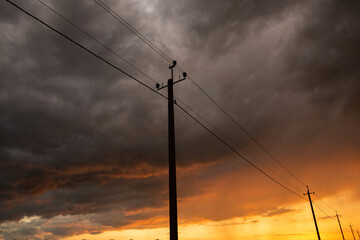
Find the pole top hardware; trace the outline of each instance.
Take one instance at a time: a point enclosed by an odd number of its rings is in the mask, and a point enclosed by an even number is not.
[[[172,84],[175,84],[186,79],[187,78],[187,74],[186,72],[182,72],[183,78],[180,78],[180,75],[179,78],[177,81],[172,82]],[[168,87],[168,85],[165,85],[165,87],[162,83],[161,85],[158,83],[156,83],[156,89],[159,90],[163,89],[164,88]],[[176,65],[177,63],[174,59],[173,64],[174,65],[169,65],[169,69],[173,69]],[[174,79],[170,79],[168,80],[172,80]]]
[[[172,67],[171,65],[169,65],[169,69],[171,69],[175,67],[177,63],[174,59]]]

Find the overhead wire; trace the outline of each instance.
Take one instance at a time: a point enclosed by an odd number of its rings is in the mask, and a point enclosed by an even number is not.
[[[54,28],[48,24],[32,14],[13,2],[9,0],[5,0],[26,14],[39,22],[48,28],[60,35],[66,39],[84,50],[90,54],[101,60],[110,66],[119,71],[130,78],[134,80],[145,87],[151,91],[164,98],[167,99],[167,97],[149,86],[141,81],[135,77],[131,75],[115,65],[89,49],[71,38],[65,34]]]
[[[35,16],[11,1],[9,0],[5,0],[9,3],[23,12],[29,16],[33,18],[53,31],[65,38],[69,41],[76,45],[107,64],[147,88],[153,92],[166,99],[167,97],[136,78],[102,57],[63,33],[54,28]],[[298,194],[281,183],[257,166],[221,138],[207,127],[181,106],[176,103],[177,106],[186,114],[196,122],[208,132],[216,138],[231,150],[237,155],[243,159],[260,172],[267,177],[288,191],[297,196],[307,201],[307,199]],[[101,45],[105,48],[113,53],[113,54],[118,55],[99,41],[94,38],[69,21],[54,10],[45,4],[41,0],[37,0],[41,3],[46,6],[55,13],[69,23]],[[333,218],[323,210],[315,203],[314,203],[323,213],[329,217]],[[156,82],[156,81],[151,78],[144,73],[142,73],[146,76]],[[134,65],[134,68],[141,72],[143,71],[137,69]],[[222,133],[221,131],[217,130],[218,132]],[[187,108],[191,109],[188,105]],[[322,199],[317,196],[320,200]],[[124,61],[128,63],[125,59]]]
[[[172,63],[172,59],[165,53],[155,45],[138,31],[130,24],[118,14],[114,11],[107,5],[102,1],[100,0],[94,0],[96,3],[97,4],[112,16],[120,23],[137,36],[146,44],[156,52],[167,61],[167,62]]]
[[[45,26],[63,37],[71,42],[104,62],[122,73],[127,76],[139,83],[153,92],[166,99],[168,98],[131,75],[113,64],[97,54],[92,51],[76,41],[69,37],[65,34],[54,28],[40,19],[13,2],[9,0],[6,1],[26,14],[39,22]],[[176,104],[179,108],[194,120],[226,146],[236,154],[239,156],[260,172],[279,185],[288,191],[297,196],[303,199],[306,199],[287,187],[275,179],[258,167],[244,156],[232,147],[198,120],[182,107],[180,105]]]
[[[325,205],[330,209],[335,212],[337,211],[328,204],[321,198],[315,193],[314,195]]]
[[[151,77],[132,64],[101,42],[89,34],[66,18],[55,10],[40,0],[36,0],[38,1],[50,10],[67,22],[83,33],[90,38],[115,55],[138,71],[146,77],[155,83],[157,82]],[[238,147],[244,152],[246,153],[279,178],[285,182],[289,185],[295,188],[300,191],[300,189],[289,182],[253,155],[244,149],[234,140],[229,137],[213,125],[209,123],[206,119],[196,112],[182,101],[178,97],[177,100],[190,109],[199,117],[213,128]],[[134,28],[124,19],[109,8],[103,1],[99,0],[94,1],[101,6],[97,1],[101,2],[105,6],[117,16],[126,24],[125,26],[129,27],[135,34],[139,34],[143,39],[153,46],[169,59],[168,55],[164,53],[158,48],[150,41]],[[183,70],[180,68],[181,72]],[[191,78],[189,79],[194,81]]]
[[[245,153],[264,167],[271,172],[276,176],[282,180],[290,186],[296,189],[301,192],[302,190],[288,181],[280,175],[278,174],[268,166],[262,161],[238,144],[234,139],[230,137],[211,123],[206,119],[202,116],[196,111],[179,99],[177,98],[176,100],[180,102],[182,104],[192,112],[196,115],[203,121],[229,141],[242,151]]]
[[[279,160],[263,145],[254,137],[241,125],[237,122],[233,116],[231,115],[207,92],[188,74],[187,78],[188,78],[193,85],[197,88],[222,112],[239,128],[261,149],[273,160],[300,183],[304,186],[308,185],[298,177],[292,172]],[[147,38],[138,31],[129,23],[107,5],[101,0],[94,0],[97,4],[106,10],[98,1],[102,3],[107,9],[117,16],[122,21],[119,21],[148,45],[159,54],[166,60],[170,62],[172,61],[172,58],[160,49]],[[191,108],[179,99],[176,99],[193,112],[210,126],[242,150],[265,167],[274,174],[281,179],[286,182],[291,186],[299,190],[299,188],[291,184],[286,180],[254,156],[244,149],[232,139],[225,134],[217,128]],[[333,218],[329,215],[315,203],[314,203],[316,207],[326,215]],[[178,63],[175,67],[181,72],[185,72]],[[317,195],[316,195],[321,201],[331,209],[334,211],[336,211],[332,208]]]
[[[76,41],[71,38],[65,34],[54,28],[45,22],[24,9],[10,0],[5,0],[9,3],[27,15],[31,17],[39,22],[51,30],[55,32],[74,44],[91,54],[122,73],[132,79],[139,83],[153,92],[166,99],[167,97],[155,90],[150,87],[131,75],[92,51]],[[292,190],[288,188],[279,182],[262,170],[241,154],[228,144],[199,121],[183,108],[177,104],[176,104],[179,108],[187,114],[194,120],[220,141],[233,151],[239,156],[245,160],[259,171],[276,183],[297,196],[304,199],[304,198]]]
[[[119,22],[129,30],[137,36],[145,43],[161,56],[166,60],[171,63],[171,57],[165,53],[154,44],[147,38],[137,30],[128,22],[117,13],[109,6],[101,0],[94,0],[97,4],[112,16]],[[200,86],[188,75],[188,79],[199,89],[216,105],[226,114],[234,121],[236,122],[210,95]],[[284,181],[288,183],[291,186],[301,191],[299,188],[290,183],[278,174],[248,152],[245,152],[248,154],[253,157],[256,161],[258,161],[268,169]],[[244,128],[237,123],[238,126],[244,131],[252,138],[253,138]],[[184,72],[184,70],[178,65],[176,65],[176,68],[182,72]],[[236,143],[237,146],[240,147],[239,144]],[[233,139],[231,141],[234,143]],[[224,135],[222,132],[220,133]],[[226,138],[228,138],[227,135]]]
[[[57,33],[78,46],[82,48],[94,56],[98,58],[119,71],[131,78],[152,91],[156,93],[164,98],[168,98],[167,97],[150,87],[131,75],[116,66],[97,54],[93,52],[89,49],[80,44],[66,35],[52,27],[40,19],[33,15],[14,3],[9,0],[6,0],[10,3],[28,15],[32,17],[44,25]],[[188,112],[183,108],[181,106],[177,105],[182,110],[190,116],[213,135],[232,150],[238,155],[245,160],[259,171],[269,178],[273,181],[292,193],[303,199],[303,197],[296,193],[292,190],[285,186],[254,164],[248,159],[228,144],[199,121],[196,119]],[[117,56],[122,59],[137,70],[141,72],[146,76],[151,79],[153,79],[148,76],[136,67],[131,64],[124,59],[119,55],[96,39],[74,24],[49,6],[44,3],[40,0],[36,0],[38,1],[60,17],[69,23],[83,33],[111,52]],[[155,82],[157,81],[152,80]]]
[[[304,186],[306,186],[306,184],[299,178],[286,167],[266,148],[254,137],[241,125],[236,121],[232,115],[231,115],[216,101],[195,81],[189,75],[189,79],[203,94],[222,112],[240,129],[261,149],[273,160],[289,173],[292,176],[300,183]]]
[[[147,74],[134,65],[124,58],[120,56],[120,55],[100,41],[94,37],[78,26],[65,17],[57,11],[42,1],[40,0],[36,0],[40,3],[58,16],[71,25],[78,30],[97,43],[113,54],[120,59],[126,63],[139,72],[144,76],[155,83],[157,82]]]
[[[154,82],[156,82],[155,80],[142,71],[132,64],[108,47],[82,29],[66,18],[61,14],[40,0],[36,0],[39,2],[51,11],[57,15],[77,29],[84,34],[112,53],[127,63],[135,69]],[[210,123],[198,113],[196,113],[201,119],[205,121],[225,137],[242,150],[252,157],[262,165],[278,177],[291,186],[297,188],[294,186],[285,179],[280,176],[265,164],[244,149],[232,139],[225,134]],[[179,101],[188,108],[192,110],[195,114],[195,111],[178,98],[176,99]]]
[[[300,183],[304,186],[308,186],[302,180],[293,173],[279,160],[266,148],[241,125],[236,121],[232,115],[231,115],[207,92],[188,74],[188,78],[193,85],[197,88],[224,114],[241,130],[262,150],[274,161],[289,174],[293,177]],[[166,60],[171,63],[172,62],[172,58],[160,49],[147,38],[137,30],[129,23],[124,19],[109,6],[105,4],[102,0],[94,0],[96,3],[111,15],[132,32],[156,52]],[[179,71],[184,72],[184,71],[179,64],[175,66]]]
[[[328,208],[332,211],[336,213],[337,213],[337,210],[328,204],[328,203],[318,196],[319,195],[315,193],[314,195],[318,198],[317,199],[321,200],[319,201],[321,202]],[[342,218],[348,222],[350,222],[350,220],[341,215]]]
[[[325,211],[317,204],[313,201],[311,202],[324,214],[328,217],[336,221],[337,220],[333,218],[335,217],[330,215]]]
[[[307,199],[287,187],[275,179],[267,173],[253,163],[247,158],[230,145],[215,133],[212,131],[196,118],[190,113],[181,106],[180,105],[176,103],[176,106],[180,107],[178,108],[180,109],[192,119],[196,122],[209,133],[222,143],[228,148],[256,169],[261,173],[277,184],[285,189],[291,193],[297,196],[302,199],[306,200]]]

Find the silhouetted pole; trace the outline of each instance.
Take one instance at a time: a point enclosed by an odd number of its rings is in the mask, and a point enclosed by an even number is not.
[[[336,210],[336,215],[338,222],[341,232],[343,240],[345,240],[343,232],[339,218],[339,216]]]
[[[354,226],[350,224],[349,227],[350,225],[351,230],[354,240],[356,240],[355,237],[352,226]]]
[[[316,219],[313,207],[312,202],[310,195],[315,193],[313,192],[310,193],[309,191],[309,187],[307,185],[307,193],[303,194],[306,195],[308,195],[309,200],[312,212],[315,225],[317,233],[318,239],[319,240],[321,240],[318,228]]]
[[[177,208],[177,198],[176,175],[176,165],[175,142],[175,135],[174,112],[174,104],[173,85],[178,82],[184,80],[186,77],[186,72],[183,73],[183,78],[178,80],[174,82],[173,79],[173,69],[176,65],[176,61],[173,61],[173,65],[170,65],[169,68],[171,71],[171,79],[168,80],[167,86],[160,86],[160,84],[156,84],[156,88],[159,90],[166,87],[168,88],[168,133],[169,161],[169,214],[170,240],[178,240],[178,229]]]
[[[357,232],[358,235],[360,240],[360,234],[358,229]]]
[[[177,63],[174,61],[173,65],[168,67],[171,69],[171,79],[168,80],[168,122],[169,144],[169,184],[170,218],[170,240],[178,240],[177,204],[177,199],[176,176],[176,171],[175,140],[174,117],[174,110],[173,87],[173,69]]]

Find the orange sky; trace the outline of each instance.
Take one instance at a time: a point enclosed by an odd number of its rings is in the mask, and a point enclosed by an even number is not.
[[[180,170],[179,179],[179,239],[190,240],[201,239],[218,240],[226,238],[231,239],[272,240],[289,239],[300,240],[317,239],[309,202],[298,198],[272,182],[260,174],[256,173],[254,169],[249,168],[237,159],[228,159],[227,163],[232,169],[231,174],[215,176],[213,180],[192,184],[190,189],[183,188],[182,179],[185,183],[188,176],[201,170],[197,168]],[[340,218],[346,239],[353,239],[349,226],[349,221],[353,224],[356,237],[358,237],[356,232],[360,225],[360,216],[356,213],[360,212],[360,203],[359,192],[350,186],[332,191],[330,186],[336,186],[342,178],[346,182],[346,175],[354,177],[359,175],[359,163],[355,161],[348,166],[341,166],[349,170],[329,176],[328,172],[336,173],[336,169],[326,169],[326,173],[317,175],[317,178],[311,177],[311,181],[324,189],[324,193],[318,192],[312,196],[314,203],[314,208],[321,236],[324,240],[335,240],[341,238],[339,227],[336,219],[334,209],[338,210],[343,217]],[[128,216],[135,215],[145,211],[159,216],[144,220],[140,220],[120,230],[109,229],[97,234],[82,234],[65,238],[65,240],[90,239],[96,240],[115,239],[121,240],[132,239],[169,239],[168,228],[167,207],[157,209],[147,208],[134,212],[128,211]],[[202,167],[208,171],[216,170],[221,171],[223,167],[210,165]],[[202,189],[196,196],[187,196],[187,190],[192,192],[193,188]],[[319,176],[328,178],[328,189]],[[329,219],[321,210],[334,217]],[[343,158],[354,156],[343,153]],[[342,159],[338,156],[331,156],[336,160]],[[316,165],[312,165],[315,169],[319,170]],[[202,183],[206,186],[197,186]],[[316,170],[312,169],[309,174]]]
[[[17,4],[67,36],[59,34],[6,1],[0,2],[0,240],[22,239],[43,240],[169,239],[168,219],[168,102],[166,89],[156,89],[156,83],[165,84],[170,75],[169,66],[175,59],[180,67],[173,73],[175,79],[187,72],[188,78],[175,86],[176,103],[175,112],[179,240],[217,240],[228,239],[267,240],[304,240],[317,239],[308,199],[302,194],[310,187],[322,240],[337,240],[341,237],[334,210],[340,213],[346,239],[352,239],[349,224],[353,224],[356,236],[360,225],[360,54],[360,1],[326,0],[271,1],[265,0],[180,1],[176,0],[102,0],[129,24],[123,22],[97,1],[12,0]],[[184,108],[194,117],[188,117]]]
[[[179,219],[179,239],[189,240],[202,239],[218,240],[226,238],[231,239],[277,240],[284,239],[304,240],[317,238],[309,201],[300,199],[272,182],[252,168],[248,168],[241,160],[229,158],[227,163],[232,169],[231,174],[221,175],[215,175],[213,180],[200,183],[184,184],[191,189],[182,188],[182,181],[186,182],[187,177],[200,169],[180,170],[178,186],[178,191],[180,200],[178,209]],[[358,189],[354,188],[354,184],[345,184],[351,179],[359,183],[360,169],[359,163],[356,159],[356,154],[350,151],[345,151],[334,156],[331,152],[320,154],[329,162],[335,162],[344,159],[341,171],[337,171],[337,166],[318,166],[313,164],[311,169],[297,169],[304,172],[304,178],[312,182],[324,192],[318,191],[312,198],[320,232],[322,239],[329,240],[341,239],[341,234],[334,210],[338,210],[341,215],[340,219],[346,239],[352,239],[352,235],[349,227],[350,221],[354,228],[356,239],[358,238],[357,231],[360,227],[360,216],[356,213],[360,212],[360,198]],[[167,215],[135,223],[131,229],[116,231],[108,231],[98,235],[88,234],[65,238],[71,240],[82,238],[98,240],[107,239],[169,239],[167,226],[168,222]],[[222,167],[217,165],[202,167],[210,171],[222,171]],[[193,188],[202,189],[196,196],[187,197],[187,191],[193,191]],[[314,152],[309,150],[308,154],[299,154],[296,158],[313,156]],[[167,212],[166,209],[152,210],[148,208],[142,211],[159,211]],[[341,183],[342,189],[335,188]],[[334,218],[329,218],[322,210]],[[295,180],[292,184],[297,185]],[[326,178],[325,183],[322,178]],[[319,173],[314,176],[315,172]]]
[[[233,218],[228,220],[218,221],[213,221],[199,220],[193,223],[179,224],[179,239],[190,240],[203,239],[218,240],[226,238],[229,239],[243,239],[276,240],[284,239],[304,240],[317,238],[314,224],[308,202],[303,202],[283,206],[289,208],[296,210],[293,212],[268,217],[256,215],[245,218]],[[142,239],[146,240],[159,239],[169,239],[168,234],[168,228],[162,228],[140,229],[132,229],[120,231],[108,231],[98,235],[84,234],[77,236],[66,238],[66,240],[89,239],[97,240],[114,239],[122,240],[123,239]],[[325,198],[322,200],[333,205],[342,206],[342,215],[352,219],[352,224],[358,224],[360,221],[360,217],[356,214],[360,209],[360,200],[354,201],[350,207],[347,203],[351,200],[355,200],[351,192],[342,192],[329,198]],[[341,239],[341,235],[336,218],[330,219],[328,218],[324,219],[325,215],[320,210],[315,207],[315,211],[318,221],[318,225],[322,239],[329,240]],[[346,239],[352,239],[352,235],[347,221],[342,218],[343,228]],[[326,207],[320,200],[314,202],[326,210]],[[180,213],[183,209],[180,205],[179,209]],[[213,208],[208,211],[216,211]],[[358,239],[356,231],[356,239]],[[354,230],[357,230],[356,225]]]

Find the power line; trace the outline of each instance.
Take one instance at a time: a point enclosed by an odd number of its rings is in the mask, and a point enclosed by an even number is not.
[[[44,25],[53,31],[65,38],[71,42],[104,62],[110,66],[121,72],[125,75],[136,81],[153,92],[167,99],[167,97],[156,91],[136,78],[131,75],[108,61],[102,57],[93,52],[89,49],[74,40],[63,33],[57,30],[46,23],[32,14],[27,11],[16,4],[9,0],[6,0],[6,1],[26,14]],[[241,154],[229,145],[223,140],[215,134],[213,132],[200,122],[184,109],[180,106],[176,104],[179,108],[187,114],[198,123],[202,126],[210,133],[229,148],[235,153],[242,158],[259,171],[276,183],[297,196],[304,199],[304,198],[295,192],[285,186],[272,177],[262,170]]]
[[[156,81],[138,68],[132,64],[101,42],[76,25],[58,12],[40,0],[36,0],[39,2],[51,11],[67,22],[87,36],[103,47],[110,52],[128,64],[149,79],[155,83]],[[122,20],[122,23],[126,23],[123,25],[129,28],[128,29],[138,36],[142,38],[157,50],[169,59],[171,58],[164,53],[158,48],[150,41],[134,28],[125,20],[117,14],[102,1],[100,0],[95,0],[95,2],[105,10],[107,10],[98,2],[100,2],[110,10],[113,13]],[[211,126],[238,147],[239,147],[247,154],[252,157],[266,168],[288,184],[300,191],[300,189],[293,185],[283,178],[261,161],[244,149],[232,139],[223,133],[223,132],[216,128],[207,121],[197,113],[193,111],[194,112]],[[217,103],[192,79],[190,79],[197,87],[203,91],[203,93],[213,100],[213,103],[217,105]],[[245,129],[240,126],[244,132],[248,133]],[[184,105],[186,104],[179,99],[180,100]],[[183,71],[180,67],[178,68]],[[224,109],[219,106],[222,110]],[[191,107],[185,105],[189,108]]]
[[[156,91],[136,78],[121,69],[90,50],[84,46],[69,37],[68,36],[52,27],[43,21],[22,8],[9,0],[5,0],[31,17],[38,21],[47,27],[65,38],[76,45],[80,47],[89,53],[103,61],[109,65],[136,81],[152,91],[167,99],[167,97],[157,91]],[[215,136],[225,144],[229,147],[241,157],[245,159],[247,161],[254,167],[274,181],[285,188],[289,191],[297,195],[302,198],[302,197],[279,182],[262,170],[255,165],[242,155],[224,141],[223,140],[213,133],[214,137]],[[48,6],[39,0],[37,0],[41,3],[45,5],[54,12],[56,11],[52,9]],[[186,110],[179,106],[182,110],[189,114]],[[68,20],[63,17],[61,17],[65,20],[70,23]],[[202,123],[201,125],[210,131],[208,128],[206,128]],[[87,35],[93,39],[92,37],[84,32]],[[75,25],[71,23],[74,27],[75,27]],[[82,30],[80,28],[76,27],[80,30]],[[200,122],[196,120],[199,124]],[[191,113],[190,116],[192,116]]]
[[[275,179],[258,167],[236,150],[227,143],[207,127],[187,111],[182,107],[178,104],[176,104],[179,108],[196,122],[207,131],[225,145],[236,154],[246,161],[255,168],[271,180],[287,190],[288,191],[304,200],[308,200],[285,186]],[[197,115],[210,126],[227,138],[229,138],[232,142],[231,138],[227,137],[223,132],[219,130],[210,123],[195,111],[193,111],[191,107],[187,106],[186,104],[181,101],[179,101]],[[320,211],[328,217],[336,221],[336,219],[324,210],[317,204],[313,201],[311,201]],[[237,144],[233,142],[236,146]],[[252,156],[251,154],[248,155]],[[318,196],[317,197],[321,200]]]
[[[149,79],[155,83],[156,83],[156,81],[148,75],[132,64],[118,54],[108,47],[92,36],[82,29],[66,18],[58,12],[40,0],[36,0],[39,2],[51,11],[67,22],[87,36],[96,42],[110,52],[128,64]],[[192,110],[197,115],[208,124],[220,133],[243,151],[253,158],[255,160],[285,182],[296,189],[301,191],[300,189],[290,183],[261,161],[258,159],[253,155],[244,149],[232,139],[225,134],[214,126],[201,116],[199,114]],[[137,33],[148,42],[158,50],[162,53],[169,58],[168,56],[159,49],[153,44],[145,37],[135,29],[126,21],[113,11],[110,9],[113,13],[117,15],[130,29],[134,31],[135,35]],[[177,98],[179,102],[180,101],[190,109],[192,109],[190,107],[183,102],[178,98]],[[107,7],[108,7],[105,3],[100,0],[97,0],[106,6]],[[101,6],[96,0],[94,1]]]
[[[314,193],[315,196],[325,205],[332,211],[334,211],[337,215],[337,211],[328,204],[322,199],[317,195],[319,194]],[[329,214],[324,210],[317,204],[314,202],[313,202],[316,207],[321,211],[328,217],[334,219],[336,222],[337,220],[336,221],[335,216],[333,216],[330,214]],[[351,221],[346,220],[349,222]]]
[[[311,202],[322,212],[328,217],[335,220],[336,221],[334,218],[334,216],[332,216],[327,213],[321,208],[317,205],[319,204],[317,204],[313,201]]]
[[[172,63],[172,59],[169,56],[156,46],[148,39],[144,36],[138,31],[133,27],[124,19],[118,14],[114,11],[113,12],[112,8],[105,4],[103,1],[99,0],[94,0],[97,4],[112,16],[119,22],[129,30],[137,36],[146,44],[156,52],[167,61],[167,62]]]
[[[254,137],[242,126],[222,107],[197,83],[190,77],[192,76],[188,76],[189,79],[203,94],[222,112],[240,129],[260,148],[261,149],[273,160],[276,162],[292,176],[299,182],[303,185],[306,186],[306,184],[281,163],[276,157],[272,154]]]
[[[279,185],[288,191],[302,199],[306,200],[306,199],[297,193],[287,187],[281,183],[265,172],[253,163],[247,158],[240,153],[235,149],[227,143],[221,138],[207,127],[181,106],[178,104],[176,104],[181,110],[196,122],[208,132],[221,142],[232,151],[237,155],[243,159],[260,172],[267,177],[277,184]]]
[[[135,77],[131,75],[102,57],[92,51],[61,32],[52,27],[43,21],[22,8],[16,4],[9,0],[5,0],[26,14],[44,25],[53,31],[65,38],[69,41],[91,54],[122,73],[147,88],[153,92],[166,99],[168,98],[152,88],[139,80]],[[180,105],[176,104],[178,107],[195,121],[207,131],[221,142],[236,154],[239,156],[264,175],[288,191],[297,196],[305,200],[307,200],[298,194],[281,183],[268,174],[258,167],[248,159],[245,157],[235,149],[228,144],[221,138],[213,132],[197,119],[182,107]],[[110,48],[110,50],[104,45],[100,42],[86,33],[63,17],[62,18],[68,22],[98,43],[110,51],[113,52]],[[314,203],[321,211],[329,217],[331,217],[317,205]],[[45,5],[50,9],[47,5],[38,0],[41,3]],[[57,12],[52,9],[55,13]],[[62,15],[58,14],[60,17]]]
[[[124,74],[147,88],[153,92],[156,93],[166,99],[167,99],[167,97],[155,90],[150,87],[131,75],[108,61],[102,57],[93,52],[89,49],[72,39],[63,33],[57,30],[46,23],[32,14],[27,11],[16,4],[9,0],[5,0],[29,16],[33,18],[47,27],[60,35],[79,47],[83,49],[92,55],[96,57]],[[204,125],[183,108],[177,104],[177,106],[191,117],[208,131],[219,140],[227,146],[237,154],[258,170],[278,184],[294,194],[302,198],[302,197],[276,180],[259,168],[229,145]]]
[[[261,149],[274,161],[281,167],[284,169],[293,177],[300,183],[304,186],[306,186],[306,184],[286,167],[266,148],[242,126],[218,103],[188,74],[188,78],[195,86],[197,88],[222,112],[240,129]],[[113,9],[107,5],[101,0],[95,0],[96,3],[116,19],[123,25],[127,28],[137,36],[145,43],[166,60],[170,63],[172,62],[171,58],[137,30],[129,23],[117,13]],[[179,71],[184,72],[184,71],[178,64],[176,67]]]
[[[64,20],[80,31],[87,36],[112,53],[119,58],[124,61],[149,79],[156,83],[156,81],[138,68],[119,55],[111,49],[92,36],[82,29],[66,18],[61,14],[40,0],[36,0],[39,2],[51,11]],[[199,117],[213,128],[238,147],[243,151],[253,158],[273,173],[291,186],[298,189],[299,190],[296,186],[294,186],[288,182],[265,164],[250,153],[244,149],[231,138],[229,137],[209,122],[203,117],[192,109],[191,107],[187,105],[182,101],[178,98],[176,99],[192,111]],[[123,21],[135,31],[138,33],[148,41],[145,37],[130,25],[122,18],[119,15],[119,17]],[[108,6],[100,0],[99,1],[106,6]],[[158,49],[157,47],[150,42],[150,43]]]
[[[91,39],[100,45],[113,54],[117,57],[119,58],[132,67],[146,77],[155,83],[157,82],[147,74],[145,73],[134,65],[122,57],[117,53],[111,49],[94,37],[89,34],[84,30],[66,18],[61,14],[42,1],[40,0],[36,0],[39,2],[44,6],[61,18],[77,29]]]
[[[107,5],[101,0],[94,0],[96,3],[113,17],[120,23],[137,36],[146,44],[161,56],[167,61],[171,63],[172,62],[171,58],[154,44],[147,38],[137,30],[129,23],[117,13],[113,9]],[[188,79],[212,102],[227,116],[249,137],[264,151],[275,161],[291,175],[295,178],[301,183],[305,186],[307,185],[297,177],[269,152],[264,146],[260,144],[258,140],[256,139],[243,127],[223,108],[198,84],[188,75]],[[178,65],[175,67],[182,72],[185,71]],[[295,188],[299,189],[291,184],[287,183]],[[225,135],[221,131],[217,131]],[[273,170],[269,169],[270,171],[275,172]],[[285,180],[284,179],[278,175],[281,179]],[[207,127],[204,124],[203,127]],[[251,156],[253,155],[247,153]],[[233,143],[235,142],[231,140]]]
[[[268,166],[259,159],[245,149],[240,146],[236,141],[227,135],[222,131],[216,127],[207,120],[197,112],[189,106],[179,99],[177,97],[177,101],[178,101],[181,103],[196,115],[203,121],[219,133],[225,138],[232,143],[242,151],[244,152],[267,169],[290,186],[298,190],[298,191],[302,191],[299,188],[292,184],[284,178],[278,174]]]
[[[316,194],[314,195],[325,205],[331,210],[335,212],[337,211],[333,208],[322,199]]]
[[[316,194],[313,194],[317,196],[316,197],[325,205],[331,210],[335,212],[336,214],[337,211],[322,199]],[[350,222],[350,221],[342,216],[344,219],[345,220],[348,222]]]
[[[97,43],[116,56],[122,60],[151,80],[155,83],[157,83],[155,80],[135,66],[108,47],[92,36],[82,29],[66,18],[61,14],[42,1],[40,0],[36,0],[40,3],[58,16],[64,20],[84,34]],[[204,121],[230,141],[262,165],[278,177],[284,181],[291,186],[301,191],[300,189],[290,183],[279,175],[265,164],[250,153],[244,149],[231,138],[224,133],[213,125],[198,113],[195,111],[193,109],[178,98],[176,99],[188,108]],[[127,23],[131,28],[142,36],[137,30],[131,27],[124,19],[119,16],[123,21]],[[100,0],[98,1],[102,2],[106,7],[107,5]]]
[[[105,59],[92,51],[74,40],[63,33],[52,27],[43,21],[11,1],[10,0],[6,0],[6,1],[26,14],[44,25],[50,29],[68,40],[79,47],[101,60],[110,66],[114,68],[122,73],[150,90],[155,93],[166,99],[168,98],[152,88],[146,84],[142,82],[135,77],[126,72]]]

